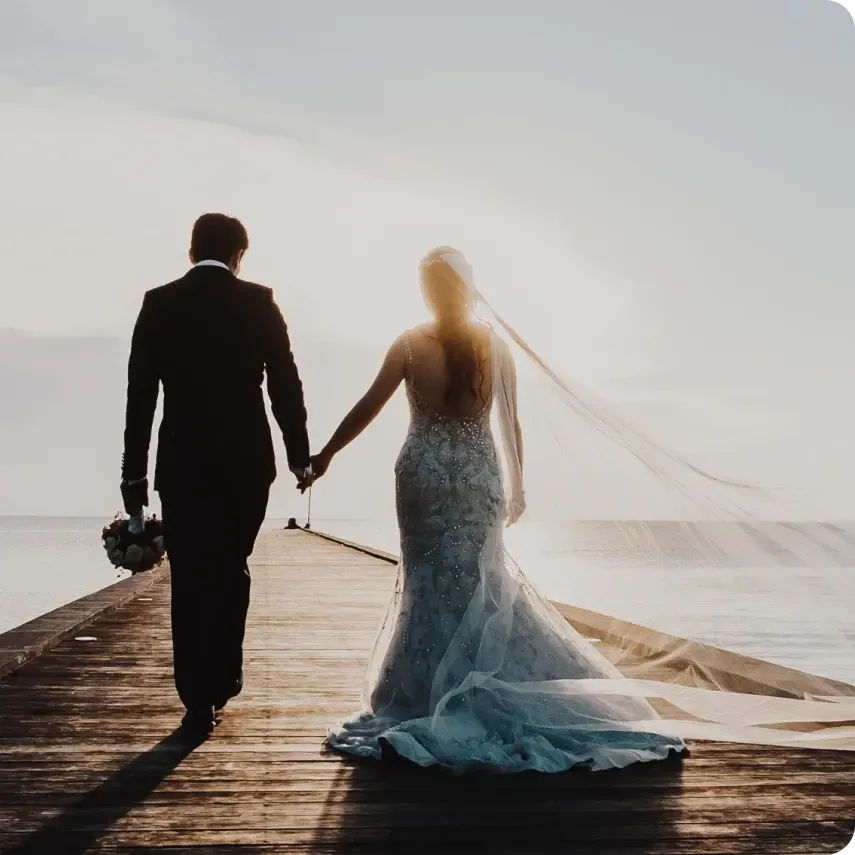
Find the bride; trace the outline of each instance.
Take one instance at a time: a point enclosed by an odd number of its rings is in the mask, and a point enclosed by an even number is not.
[[[644,729],[657,716],[645,699],[601,691],[603,679],[620,679],[622,674],[577,633],[532,587],[503,548],[503,526],[515,523],[524,511],[522,436],[517,415],[516,372],[509,348],[490,328],[473,317],[477,295],[466,258],[450,247],[439,247],[424,257],[420,269],[423,295],[435,321],[404,333],[393,343],[373,385],[342,422],[313,463],[316,478],[325,474],[333,459],[371,423],[401,383],[405,382],[411,413],[410,428],[396,464],[396,502],[401,548],[398,583],[368,669],[363,713],[330,731],[327,744],[340,751],[378,759],[386,748],[422,766],[438,764],[460,771],[481,767],[509,773],[527,770],[557,772],[580,765],[598,771],[685,753],[683,740]],[[491,415],[499,422],[502,456],[491,426]]]

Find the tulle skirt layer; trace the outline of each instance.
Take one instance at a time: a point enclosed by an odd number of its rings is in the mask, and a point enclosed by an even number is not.
[[[485,770],[501,773],[532,771],[556,774],[576,767],[595,771],[622,768],[632,764],[680,756],[686,752],[684,743],[678,738],[629,730],[587,730],[566,724],[549,727],[526,723],[524,706],[515,711],[517,718],[513,723],[502,717],[493,717],[487,709],[478,715],[469,710],[444,716],[438,720],[432,716],[413,718],[402,715],[365,713],[330,731],[327,742],[332,748],[358,757],[380,759],[389,747],[400,756],[420,766],[440,765],[458,772]]]
[[[413,401],[413,422],[396,467],[398,521],[401,533],[401,558],[396,589],[368,667],[362,712],[329,731],[328,744],[339,751],[379,759],[385,746],[421,766],[440,764],[460,771],[484,767],[505,773],[532,770],[559,772],[580,765],[597,771],[663,758],[685,749],[681,739],[644,729],[644,723],[658,718],[646,699],[601,691],[596,681],[621,680],[623,676],[539,595],[505,551],[502,534],[506,510],[498,458],[488,418],[457,422],[427,418]]]

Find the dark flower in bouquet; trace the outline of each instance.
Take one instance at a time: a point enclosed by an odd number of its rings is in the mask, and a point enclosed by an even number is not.
[[[134,531],[129,518],[118,515],[115,519],[102,529],[102,539],[106,553],[113,566],[136,573],[147,571],[159,565],[165,554],[162,522],[154,516],[144,518],[141,531]]]

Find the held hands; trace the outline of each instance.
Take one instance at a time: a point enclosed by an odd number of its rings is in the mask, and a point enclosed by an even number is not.
[[[297,488],[302,494],[317,480],[325,474],[330,464],[331,457],[322,452],[311,457],[309,467],[302,469],[292,469],[297,479]]]
[[[294,468],[291,470],[297,479],[297,488],[303,494],[313,483],[316,477],[311,464],[305,468]]]
[[[317,479],[323,476],[327,471],[330,465],[332,458],[332,456],[324,452],[322,452],[311,458],[311,463],[315,478]]]

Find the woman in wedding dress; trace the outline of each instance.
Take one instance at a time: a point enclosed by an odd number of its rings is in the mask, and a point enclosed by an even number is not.
[[[438,764],[460,771],[481,767],[504,772],[531,770],[558,772],[578,765],[598,771],[685,753],[683,740],[643,727],[658,717],[645,699],[601,691],[603,682],[623,675],[588,643],[532,587],[503,548],[503,526],[516,522],[526,507],[522,487],[522,439],[516,409],[516,373],[509,348],[489,327],[474,318],[475,293],[467,261],[454,249],[442,246],[428,254],[420,265],[423,295],[435,321],[404,333],[392,345],[372,387],[344,419],[324,449],[312,461],[317,478],[325,473],[334,457],[369,425],[403,381],[411,410],[410,428],[395,467],[397,512],[401,547],[398,583],[367,672],[363,712],[329,732],[329,746],[359,756],[379,758],[385,747],[421,766]],[[504,461],[490,422],[494,414],[499,422]]]

